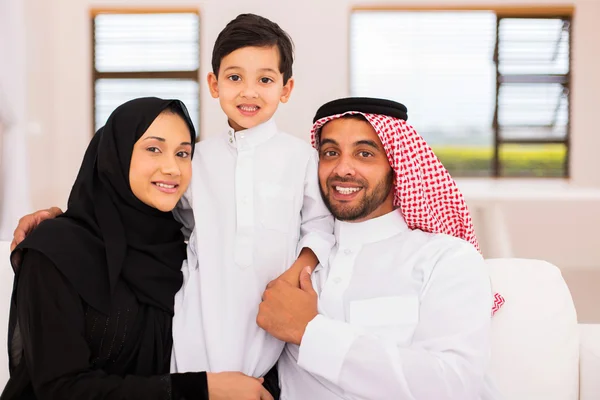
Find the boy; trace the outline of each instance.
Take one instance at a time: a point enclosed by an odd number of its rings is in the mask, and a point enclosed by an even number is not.
[[[186,211],[182,209],[182,220],[193,230],[189,242],[187,263],[183,266],[184,284],[175,300],[173,368],[177,372],[200,371],[238,371],[254,377],[264,376],[275,364],[284,345],[256,325],[256,318],[262,294],[267,284],[290,268],[282,278],[297,286],[301,269],[308,265],[314,268],[319,261],[325,262],[334,243],[332,218],[321,198],[317,174],[318,155],[308,143],[280,131],[272,118],[280,102],[287,103],[294,86],[292,75],[293,47],[290,37],[276,24],[262,17],[245,13],[230,22],[218,36],[212,54],[212,71],[207,78],[212,97],[217,98],[228,119],[229,128],[225,134],[212,136],[197,145],[191,193],[186,198],[194,214],[193,219],[185,217]]]

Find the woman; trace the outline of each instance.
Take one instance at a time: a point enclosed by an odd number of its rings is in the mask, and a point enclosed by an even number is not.
[[[10,379],[0,398],[4,400],[29,399],[208,399],[206,373],[168,374],[172,342],[171,329],[174,296],[182,284],[181,266],[187,252],[179,223],[174,220],[171,212],[187,188],[191,177],[191,158],[194,150],[195,132],[184,105],[180,101],[144,98],[128,102],[116,109],[91,141],[69,198],[68,209],[62,216],[44,222],[17,247],[22,263],[14,262],[15,278],[9,327]]]

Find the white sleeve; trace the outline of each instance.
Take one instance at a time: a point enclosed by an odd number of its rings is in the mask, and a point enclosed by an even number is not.
[[[479,399],[483,385],[490,352],[490,330],[492,295],[489,278],[482,257],[474,250],[467,249],[460,254],[443,259],[437,263],[429,279],[425,284],[420,301],[419,320],[410,347],[400,347],[391,339],[387,340],[363,332],[360,328],[345,322],[330,320],[320,315],[308,324],[300,346],[298,365],[309,372],[322,377],[337,385],[346,392],[349,399],[446,400],[464,400]]]
[[[303,248],[310,248],[315,254],[322,265],[326,266],[328,262],[330,253],[335,243],[335,238],[333,234],[334,224],[334,220],[322,199],[319,187],[318,174],[318,153],[314,150],[307,165],[304,184],[303,205],[301,211],[301,226],[300,239],[297,250],[298,255]]]

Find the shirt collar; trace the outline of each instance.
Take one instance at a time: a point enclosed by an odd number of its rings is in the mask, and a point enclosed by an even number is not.
[[[348,222],[340,221],[336,219],[334,231],[337,245],[344,247],[359,247],[365,244],[381,241],[409,230],[400,210],[396,209],[388,214],[362,222]]]
[[[236,132],[230,127],[227,132],[227,140],[230,146],[237,148],[254,147],[266,141],[278,133],[278,129],[273,117],[271,119],[255,127]]]

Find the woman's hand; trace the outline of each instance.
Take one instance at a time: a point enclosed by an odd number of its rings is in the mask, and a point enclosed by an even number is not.
[[[207,373],[208,392],[210,400],[273,400],[272,396],[262,385],[264,379],[251,377],[239,372],[223,372],[219,373]]]

